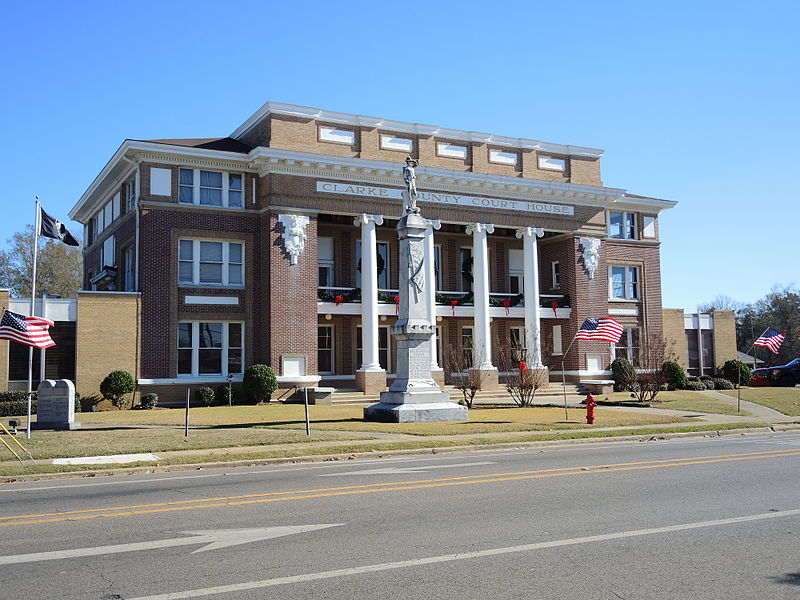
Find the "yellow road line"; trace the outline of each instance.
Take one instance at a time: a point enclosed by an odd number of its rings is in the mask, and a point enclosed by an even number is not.
[[[783,457],[800,455],[800,450],[785,450],[650,461],[643,461],[514,472],[398,482],[386,482],[362,485],[287,491],[178,501],[170,502],[99,508],[49,513],[0,517],[0,527],[28,524],[36,524],[190,510],[305,499],[442,487],[577,475],[663,468]]]

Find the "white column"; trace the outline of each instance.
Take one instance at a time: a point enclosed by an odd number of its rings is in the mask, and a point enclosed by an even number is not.
[[[524,299],[525,331],[528,363],[535,368],[543,367],[541,360],[540,306],[539,297],[540,293],[539,278],[538,251],[537,238],[543,236],[543,229],[530,227],[517,229],[516,237],[523,240],[524,273],[523,277]]]
[[[491,338],[489,308],[489,274],[487,234],[494,232],[494,224],[475,223],[467,226],[465,233],[473,235],[473,291],[474,295],[473,368],[483,370],[489,370],[494,368],[491,362]]]
[[[431,370],[440,370],[438,363],[436,349],[437,340],[436,327],[436,282],[434,258],[434,238],[433,231],[441,228],[441,220],[426,220],[428,227],[425,233],[425,260],[426,270],[425,274],[426,284],[426,299],[428,319],[433,327],[433,333],[431,337]]]
[[[377,262],[376,225],[383,224],[383,215],[363,214],[354,219],[354,225],[361,227],[361,298],[362,320],[362,357],[363,363],[360,370],[375,371],[380,371],[378,344],[378,287]]]

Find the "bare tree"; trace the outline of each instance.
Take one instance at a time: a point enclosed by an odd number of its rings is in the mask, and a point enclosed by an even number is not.
[[[664,362],[673,356],[667,352],[666,345],[662,337],[653,334],[643,341],[640,350],[640,363],[633,371],[633,380],[630,385],[632,393],[638,401],[645,403],[655,401],[657,394],[667,386],[666,370],[663,368]]]
[[[501,371],[506,372],[505,387],[518,407],[527,407],[533,404],[537,391],[547,386],[549,382],[549,373],[546,368],[535,368],[531,359],[534,354],[536,337],[526,331],[526,340],[532,340],[533,348],[530,341],[525,348],[516,347],[513,343],[510,347],[502,344],[498,345],[499,364]]]
[[[473,369],[473,348],[462,348],[455,345],[448,345],[445,357],[445,373],[446,381],[461,392],[462,396],[461,403],[469,408],[473,407],[475,397],[488,377],[490,372]]]

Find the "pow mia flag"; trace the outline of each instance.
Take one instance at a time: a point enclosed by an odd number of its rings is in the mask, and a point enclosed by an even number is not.
[[[49,215],[40,207],[41,226],[40,233],[42,236],[59,240],[70,246],[80,246],[80,244],[68,230],[63,223],[54,218]]]

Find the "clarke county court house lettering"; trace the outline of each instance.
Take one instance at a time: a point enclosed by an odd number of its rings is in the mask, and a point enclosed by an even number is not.
[[[546,203],[460,195],[420,191],[418,201],[462,206],[541,213],[556,215],[574,216],[574,207],[566,205],[561,205]],[[398,199],[402,199],[402,193],[401,189],[396,189],[318,181],[316,188],[318,192],[351,195]]]
[[[75,383],[81,394],[92,395],[108,372],[127,364],[142,392],[158,392],[161,402],[182,402],[189,388],[240,384],[247,366],[266,363],[276,371],[282,391],[298,386],[356,389],[375,396],[395,380],[400,353],[392,328],[398,321],[402,263],[397,228],[403,213],[404,165],[409,155],[416,163],[417,199],[427,226],[425,238],[426,321],[433,326],[431,374],[439,386],[449,377],[448,354],[474,362],[479,347],[483,356],[473,368],[486,372],[483,386],[497,388],[519,359],[533,366],[539,359],[555,381],[572,380],[607,378],[612,359],[623,356],[635,362],[647,339],[665,336],[660,279],[660,214],[677,203],[603,185],[600,149],[418,124],[268,102],[227,137],[182,139],[124,140],[69,214],[84,226],[84,290],[77,300],[95,311],[97,323],[112,314],[116,324],[114,344],[85,345]],[[572,339],[585,318],[606,316],[619,320],[625,330],[619,344]],[[675,330],[685,335],[682,321]]]

